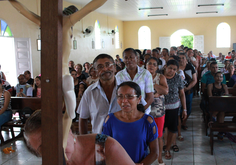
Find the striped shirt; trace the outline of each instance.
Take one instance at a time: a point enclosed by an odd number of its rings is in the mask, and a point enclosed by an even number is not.
[[[4,95],[5,91],[4,89],[0,98],[0,108],[1,110],[4,106],[5,100]],[[9,104],[7,110],[11,110],[11,100],[10,98]]]

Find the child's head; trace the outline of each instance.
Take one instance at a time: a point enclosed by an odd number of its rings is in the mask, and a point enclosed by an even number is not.
[[[79,85],[79,91],[83,93],[84,93],[85,89],[86,91],[87,86],[84,82],[80,82]]]
[[[37,87],[41,87],[41,77],[40,76],[36,76],[35,79],[35,84]]]
[[[222,72],[216,72],[214,77],[215,81],[215,83],[221,83],[223,80],[223,76]]]

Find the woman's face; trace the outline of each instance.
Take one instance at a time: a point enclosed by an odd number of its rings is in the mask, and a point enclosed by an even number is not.
[[[75,68],[75,69],[77,72],[78,73],[82,72],[82,68],[80,66],[76,65]]]
[[[179,55],[180,62],[179,63],[180,66],[185,66],[183,65],[187,64],[187,60],[185,55]]]
[[[223,81],[223,74],[219,73],[218,72],[215,76],[215,82],[220,83]]]
[[[79,87],[79,91],[81,91],[83,93],[85,89],[84,84],[80,84]]]
[[[96,69],[95,71],[93,67],[90,71],[90,75],[93,77],[97,75]]]
[[[77,75],[76,71],[72,71],[71,74],[71,75],[73,78],[74,79],[78,78],[77,77]]]
[[[127,67],[127,69],[132,68],[137,66],[137,57],[134,53],[133,51],[128,51],[124,52],[124,62]]]
[[[41,86],[41,80],[39,78],[35,78],[35,83],[37,87]]]
[[[129,112],[137,110],[137,106],[139,103],[141,99],[141,95],[139,98],[136,96],[135,96],[136,94],[134,89],[128,86],[123,86],[119,88],[117,92],[117,101],[120,106],[122,111]]]
[[[158,69],[158,65],[156,61],[157,60],[152,59],[151,60],[150,59],[146,65],[147,70],[152,74],[156,73],[156,72]]]

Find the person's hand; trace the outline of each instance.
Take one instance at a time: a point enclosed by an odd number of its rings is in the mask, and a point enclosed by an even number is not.
[[[184,111],[183,109],[182,116],[182,117],[184,121],[187,117],[187,111]]]
[[[184,87],[184,92],[185,92],[189,90],[188,87]]]

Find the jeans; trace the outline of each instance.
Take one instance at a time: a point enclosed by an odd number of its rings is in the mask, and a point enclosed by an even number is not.
[[[12,118],[12,111],[11,110],[7,110],[2,114],[0,116],[0,127],[5,123],[11,120]]]
[[[189,94],[187,94],[185,93],[186,102],[187,114],[189,116],[190,116],[192,107],[192,104],[193,92]],[[181,108],[181,111],[180,116],[182,114],[183,108]]]

